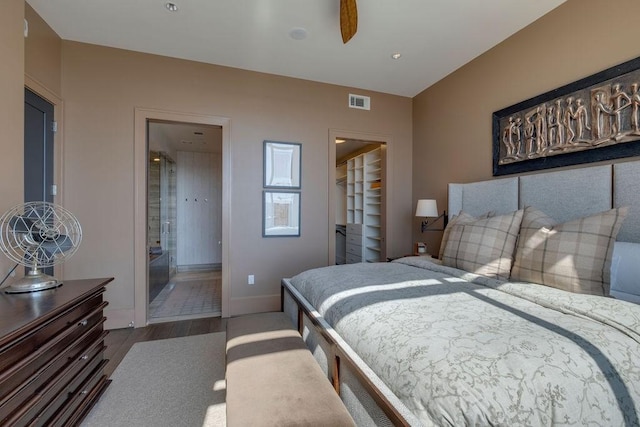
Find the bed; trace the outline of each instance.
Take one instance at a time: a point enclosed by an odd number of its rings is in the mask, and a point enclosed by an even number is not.
[[[616,164],[463,184],[449,184],[449,213],[459,225],[450,229],[441,262],[424,257],[408,257],[385,263],[340,265],[310,270],[283,281],[283,310],[288,313],[358,425],[611,425],[640,426],[640,210],[635,188],[640,179],[640,161]],[[469,255],[469,242],[491,242],[503,252],[481,246]],[[540,236],[540,226],[552,218],[549,235]],[[592,239],[594,223],[606,238]],[[572,270],[569,274],[561,268],[569,259]],[[501,229],[495,236],[485,234],[487,229]],[[459,241],[468,243],[463,251]]]

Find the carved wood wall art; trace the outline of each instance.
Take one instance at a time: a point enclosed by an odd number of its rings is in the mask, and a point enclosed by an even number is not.
[[[640,155],[640,57],[546,93],[493,113],[493,176],[502,175]]]

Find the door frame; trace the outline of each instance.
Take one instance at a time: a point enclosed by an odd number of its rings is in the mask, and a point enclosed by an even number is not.
[[[230,119],[225,117],[143,108],[135,108],[134,117],[134,246],[134,327],[145,327],[148,323],[148,264],[147,231],[147,124],[148,120],[154,120],[211,125],[222,127],[222,286],[221,293],[222,317],[229,317],[229,246],[230,238],[229,234],[231,214],[230,199],[231,192],[230,155]]]
[[[393,149],[392,138],[388,135],[354,131],[335,129],[329,129],[328,148],[328,156],[329,160],[328,173],[328,265],[335,265],[336,240],[335,236],[336,222],[336,217],[335,213],[336,205],[336,157],[335,142],[336,138],[342,138],[359,140],[381,144],[384,148],[384,167],[382,172],[384,184],[382,190],[384,203],[383,208],[383,224],[384,246],[385,250],[383,256],[386,256],[386,252],[387,242],[391,241],[392,237],[392,228],[388,226],[390,219],[387,207],[393,206],[392,193],[389,189],[393,188],[392,157]]]

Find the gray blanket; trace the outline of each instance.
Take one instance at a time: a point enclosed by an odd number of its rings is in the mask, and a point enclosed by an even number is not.
[[[575,294],[535,284],[502,282],[434,264],[422,258],[405,258],[392,263],[354,264],[309,270],[293,278],[291,282],[406,406],[426,425],[462,425],[543,426],[553,425],[640,426],[640,305],[603,297]]]

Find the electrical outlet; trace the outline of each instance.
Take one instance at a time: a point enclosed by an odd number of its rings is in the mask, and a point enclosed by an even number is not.
[[[254,285],[255,283],[255,279],[254,275],[248,275],[248,285]]]

